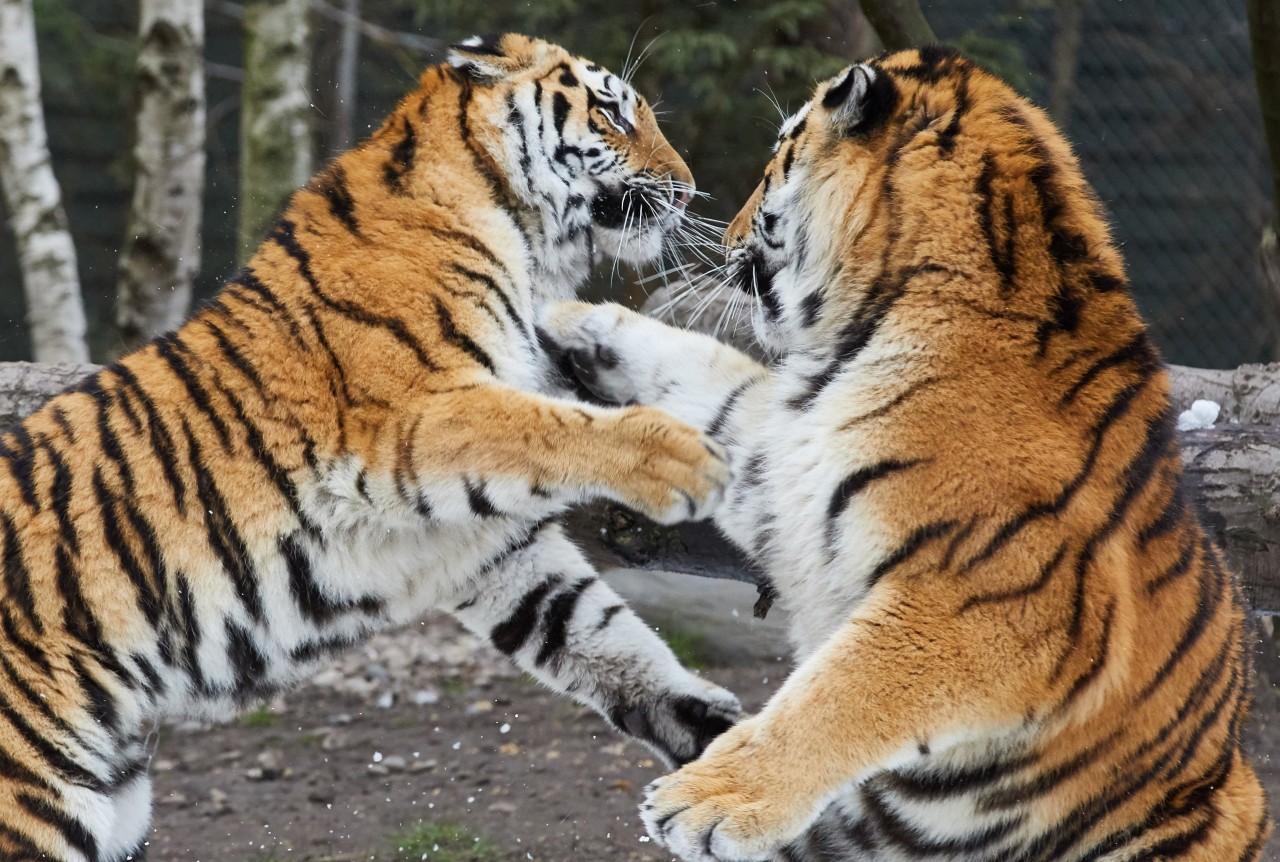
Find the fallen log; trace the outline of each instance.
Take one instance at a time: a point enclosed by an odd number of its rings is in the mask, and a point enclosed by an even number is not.
[[[1205,525],[1223,547],[1242,580],[1250,605],[1259,612],[1280,614],[1280,421],[1280,364],[1219,371],[1174,367],[1175,400],[1181,407],[1205,396],[1222,404],[1226,422],[1210,429],[1182,433],[1182,446],[1188,487],[1200,507]],[[598,505],[571,512],[566,520],[571,533],[598,565],[687,573],[707,577],[756,582],[757,571],[706,523],[661,527],[619,506]],[[18,362],[0,364],[0,424],[7,424],[31,412],[51,396],[97,368],[91,365],[52,365]],[[1233,422],[1269,422],[1273,424],[1237,424]]]

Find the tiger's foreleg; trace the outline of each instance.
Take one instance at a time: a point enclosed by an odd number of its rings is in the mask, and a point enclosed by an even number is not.
[[[384,512],[423,518],[433,523],[470,523],[478,517],[509,516],[538,518],[561,511],[569,505],[603,497],[627,505],[663,524],[704,517],[717,506],[730,475],[725,450],[702,432],[653,407],[605,408],[537,395],[495,384],[480,384],[426,397],[392,410],[381,407],[357,410],[345,456],[334,460],[319,487],[329,498],[361,512],[371,505]]]
[[[761,437],[756,433],[764,421],[775,380],[771,371],[751,358],[709,336],[677,329],[618,305],[562,302],[549,305],[539,324],[544,341],[570,367],[580,383],[601,400],[616,404],[642,404],[658,407],[708,434],[729,451],[735,470],[734,484],[726,494],[729,504],[715,511],[716,522],[729,538],[750,553],[754,551],[760,529],[760,515],[752,504],[754,487],[759,480],[764,455]]]
[[[794,672],[761,713],[736,725],[714,742],[700,758],[651,785],[641,813],[651,834],[684,860],[738,862],[769,860],[806,832],[841,789],[880,768],[904,764],[973,738],[1018,728],[1041,697],[1027,664],[1036,660],[1011,655],[1008,644],[998,644],[998,626],[960,628],[942,614],[928,611],[930,597],[874,595],[867,604]]]
[[[512,556],[457,604],[456,615],[466,626],[489,641],[542,683],[595,709],[617,729],[640,740],[673,766],[688,762],[737,719],[740,704],[732,694],[683,669],[666,644],[608,587],[556,524],[549,523],[538,529],[531,542]]]

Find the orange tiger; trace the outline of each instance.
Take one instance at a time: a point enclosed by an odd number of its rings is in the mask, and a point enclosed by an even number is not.
[[[599,248],[637,262],[656,256],[692,193],[692,176],[658,129],[651,109],[624,80],[549,43],[508,35],[458,44],[449,62],[430,69],[372,137],[328,166],[295,196],[246,269],[188,323],[67,391],[0,439],[0,859],[88,862],[142,858],[150,814],[147,732],[159,720],[231,710],[292,684],[321,657],[432,608],[447,608],[539,679],[593,707],[674,764],[691,759],[738,715],[734,697],[683,669],[666,646],[602,582],[552,518],[572,503],[605,496],[667,521],[698,516],[715,505],[729,474],[722,450],[702,433],[652,407],[600,408],[566,396],[534,325],[541,304],[574,295]]]
[[[800,664],[762,712],[719,737],[699,759],[653,784],[642,812],[652,835],[685,860],[940,860],[1000,862],[1243,861],[1257,859],[1269,829],[1263,792],[1239,739],[1249,704],[1251,643],[1237,585],[1186,498],[1166,372],[1128,293],[1122,261],[1070,148],[1048,118],[1000,80],[947,49],[926,47],[845,68],[784,124],[762,182],[727,231],[728,284],[754,299],[756,334],[779,358],[769,370],[703,336],[677,331],[619,308],[569,304],[550,308],[544,328],[588,387],[607,401],[661,405],[720,440],[743,467],[714,518],[727,535],[759,560],[791,617]]]

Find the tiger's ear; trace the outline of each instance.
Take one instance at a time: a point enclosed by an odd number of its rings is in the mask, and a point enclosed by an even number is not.
[[[887,73],[865,65],[855,65],[830,83],[822,99],[822,106],[831,112],[831,123],[848,135],[868,133],[889,118],[896,106],[898,97],[897,88]]]
[[[508,33],[479,35],[470,37],[450,46],[448,60],[450,65],[477,82],[492,83],[532,65],[536,59],[536,41],[520,35]]]

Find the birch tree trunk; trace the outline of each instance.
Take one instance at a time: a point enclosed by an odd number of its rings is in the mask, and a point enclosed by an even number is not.
[[[258,0],[246,6],[245,78],[243,91],[241,129],[241,182],[238,257],[246,261],[267,232],[269,224],[291,192],[306,182],[311,172],[312,157],[309,124],[310,105],[309,80],[312,41],[309,20],[310,0]]]
[[[79,284],[74,247],[61,201],[61,191],[52,167],[40,97],[40,82],[32,0],[0,0],[0,179],[16,240],[26,299],[32,349],[38,362],[87,362],[86,325]]]
[[[116,323],[126,351],[177,327],[187,313],[200,260],[200,230],[205,161],[205,93],[203,60],[204,28],[202,4],[181,0],[142,0],[140,12],[140,42],[135,86],[136,140],[133,153],[135,184],[125,241],[119,262]]]
[[[345,0],[343,7],[344,16],[340,25],[339,47],[335,72],[335,100],[333,120],[334,132],[331,145],[332,154],[337,155],[351,148],[355,140],[355,119],[358,77],[359,53],[359,25],[361,10],[360,0]]]

